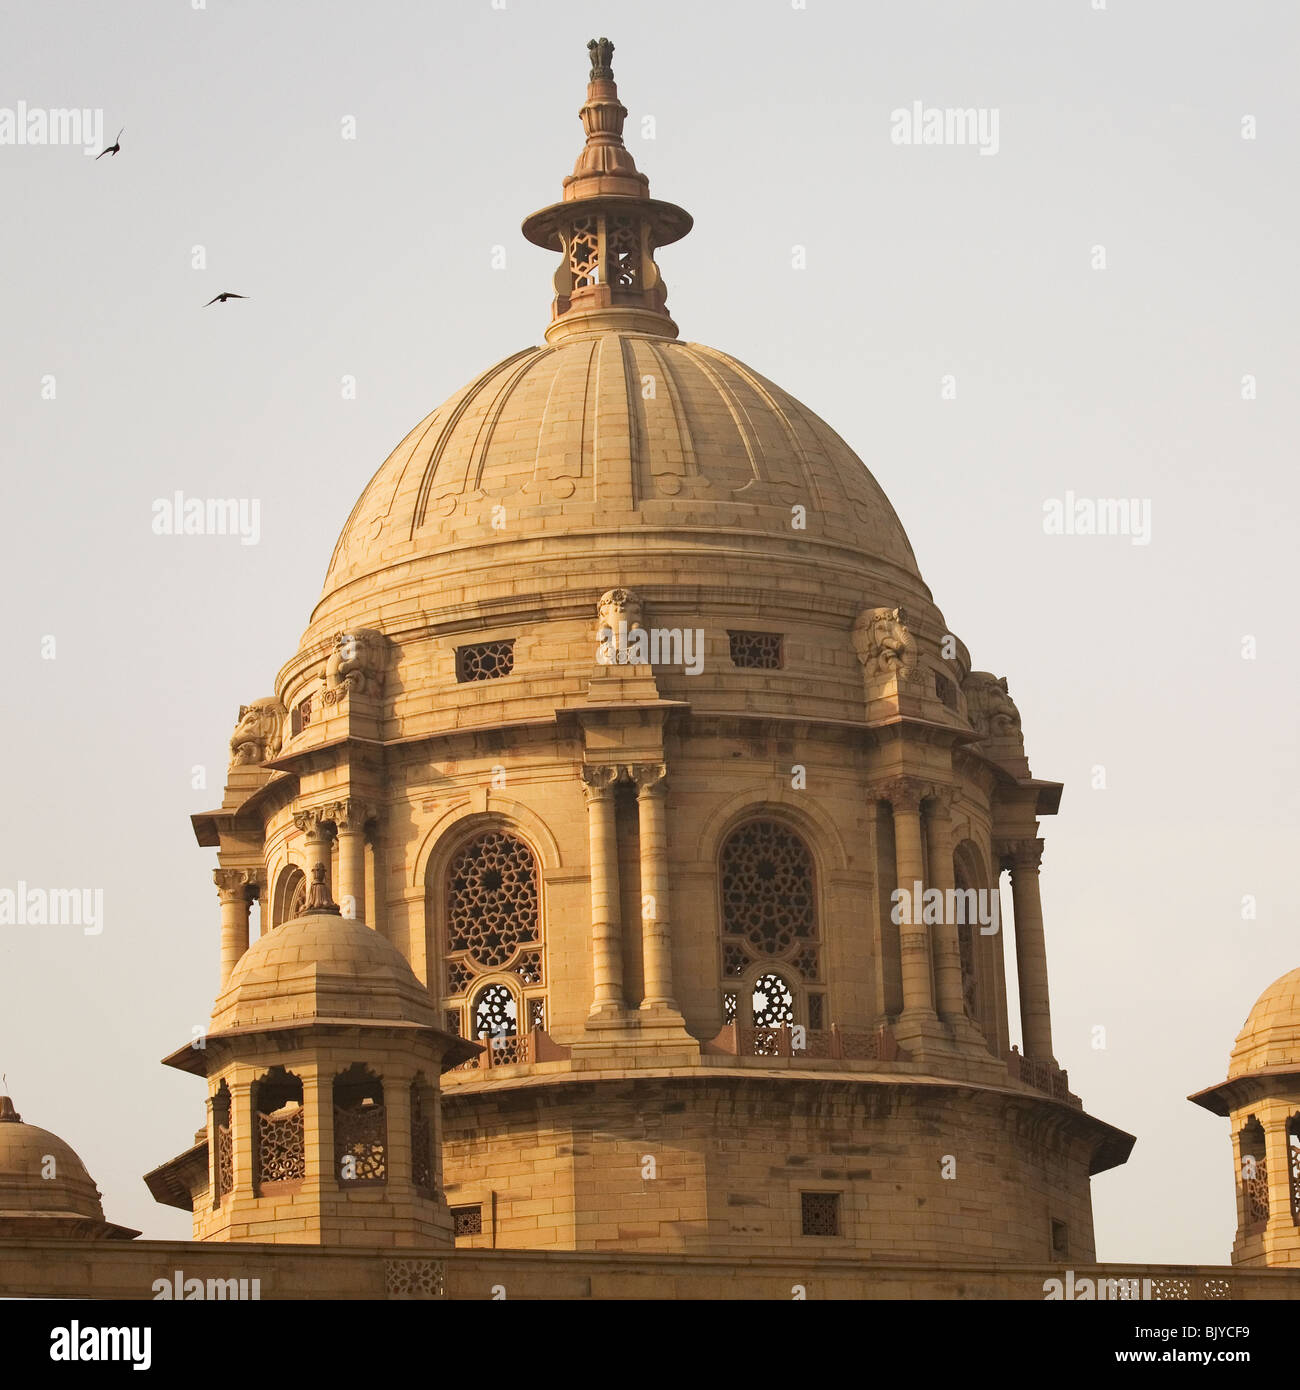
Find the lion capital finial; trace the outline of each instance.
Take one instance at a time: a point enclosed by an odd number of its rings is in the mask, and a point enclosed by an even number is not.
[[[607,37],[590,40],[587,46],[591,62],[590,81],[605,80],[613,80],[612,59],[614,45]]]

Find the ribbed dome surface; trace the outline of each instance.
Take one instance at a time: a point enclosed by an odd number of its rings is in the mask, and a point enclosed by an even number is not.
[[[437,1015],[429,995],[400,952],[384,936],[360,922],[332,912],[309,911],[278,926],[255,942],[239,961],[214,1007],[212,1031],[322,1019],[396,1020],[437,1027]]]
[[[1273,1066],[1300,1066],[1300,967],[1283,975],[1262,993],[1252,1009],[1235,1043],[1229,1067],[1229,1077]]]
[[[414,428],[370,481],[342,532],[328,570],[321,606],[346,587],[384,588],[384,570],[471,545],[548,537],[662,529],[674,540],[709,531],[768,536],[783,550],[821,540],[859,552],[873,570],[919,578],[910,543],[884,493],[858,457],[827,424],[776,386],[730,356],[707,347],[636,332],[603,330],[520,352],[483,373]],[[806,508],[806,527],[791,526],[794,506]]]

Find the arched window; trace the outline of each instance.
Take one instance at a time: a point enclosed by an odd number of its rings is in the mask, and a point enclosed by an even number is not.
[[[450,1030],[470,1038],[513,1036],[545,1025],[545,975],[539,873],[535,855],[523,840],[504,829],[494,829],[479,834],[453,854],[445,872],[445,1005]]]
[[[1260,1230],[1267,1224],[1269,1216],[1269,1201],[1264,1130],[1257,1118],[1252,1115],[1241,1131],[1239,1140],[1241,1160],[1240,1178],[1243,1197],[1243,1225],[1246,1232]]]
[[[794,993],[784,976],[774,971],[767,971],[754,980],[751,993],[751,1002],[753,1022],[756,1027],[774,1027],[794,1024]]]
[[[472,1003],[472,1037],[476,1039],[499,1037],[515,1037],[518,1033],[518,1005],[513,990],[501,983],[492,983],[479,990]]]
[[[799,1022],[814,1030],[826,1027],[821,965],[814,863],[810,849],[793,829],[778,820],[756,819],[742,824],[728,836],[720,852],[719,883],[721,906],[721,963],[724,1021],[760,1027]],[[747,993],[737,982],[749,977],[752,987]]]
[[[306,900],[306,878],[303,870],[296,865],[287,865],[277,878],[272,906],[272,926],[278,926],[296,916],[304,909]]]
[[[335,1172],[341,1184],[382,1183],[387,1179],[388,1161],[386,1115],[382,1081],[361,1063],[355,1063],[333,1079]]]
[[[252,1104],[254,1115],[254,1171],[258,1195],[283,1189],[286,1185],[300,1183],[305,1174],[305,1142],[302,1082],[300,1078],[277,1065],[255,1081],[252,1090]]]

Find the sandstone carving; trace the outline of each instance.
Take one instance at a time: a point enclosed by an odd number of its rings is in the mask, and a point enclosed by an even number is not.
[[[281,729],[284,712],[276,699],[270,698],[240,707],[239,721],[230,741],[231,766],[257,765],[277,756],[281,746]]]
[[[916,644],[906,624],[903,608],[876,608],[864,610],[855,622],[852,635],[854,648],[868,680],[909,679],[917,665]]]
[[[335,637],[333,650],[326,664],[326,688],[333,689],[345,684],[353,694],[377,696],[383,691],[386,663],[386,639],[377,630],[360,628],[340,633]]]
[[[1008,683],[1006,677],[998,678],[987,672],[972,672],[962,687],[966,696],[969,723],[981,739],[1021,738],[1021,717],[1008,692]]]

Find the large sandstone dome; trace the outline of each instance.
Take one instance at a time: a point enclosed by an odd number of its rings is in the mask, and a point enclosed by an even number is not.
[[[1274,982],[1259,996],[1236,1040],[1229,1065],[1229,1077],[1233,1078],[1267,1068],[1300,1066],[1300,967],[1288,972]]]
[[[916,561],[902,526],[881,488],[848,444],[808,408],[742,363],[714,349],[644,332],[593,330],[519,352],[484,372],[417,425],[380,468],[353,509],[333,553],[317,619],[374,619],[383,596],[420,576],[436,591],[440,574],[466,563],[469,547],[478,565],[527,558],[540,542],[592,556],[671,547],[714,551],[720,566],[729,554],[804,557],[874,579],[889,591],[920,586]]]

